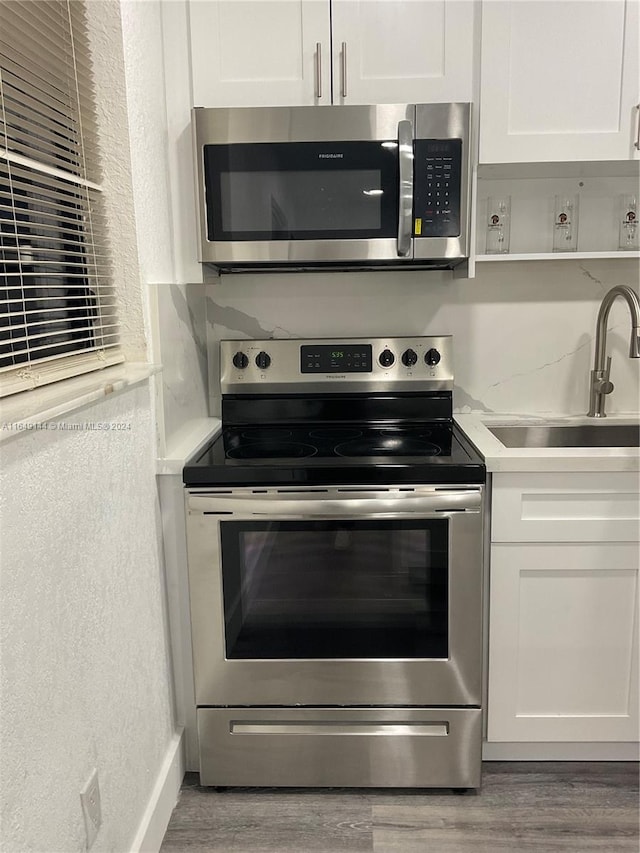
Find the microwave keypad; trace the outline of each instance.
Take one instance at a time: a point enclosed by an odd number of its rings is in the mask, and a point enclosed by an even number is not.
[[[414,182],[414,222],[413,235],[419,237],[454,237],[460,235],[461,180],[462,162],[462,139],[430,140],[419,139],[415,141]]]

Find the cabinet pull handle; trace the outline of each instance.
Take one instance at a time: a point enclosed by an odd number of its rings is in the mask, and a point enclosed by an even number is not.
[[[321,43],[316,43],[315,62],[316,88],[316,98],[318,99],[322,98],[322,68],[321,47]]]
[[[347,98],[347,46],[346,42],[341,42],[341,94],[343,98]]]
[[[637,132],[635,144],[635,148],[640,151],[640,104],[638,104],[636,108],[638,113],[637,122]]]

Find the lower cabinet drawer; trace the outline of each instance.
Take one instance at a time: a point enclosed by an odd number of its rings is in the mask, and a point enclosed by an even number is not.
[[[640,480],[635,472],[601,472],[596,474],[576,472],[572,473],[558,473],[494,474],[491,504],[491,538],[493,542],[632,542],[640,539]]]
[[[477,708],[453,709],[291,708],[197,708],[201,785],[225,786],[476,787],[480,785],[481,759],[481,710]]]

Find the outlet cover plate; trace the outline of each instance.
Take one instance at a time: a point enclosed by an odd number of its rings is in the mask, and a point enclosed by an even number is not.
[[[80,794],[80,798],[84,817],[86,834],[87,845],[86,849],[89,850],[93,844],[97,835],[102,822],[100,794],[97,769],[94,769]]]

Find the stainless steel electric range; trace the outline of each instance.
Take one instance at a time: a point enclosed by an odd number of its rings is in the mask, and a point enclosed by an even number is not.
[[[241,341],[221,341],[222,432],[185,467],[189,577],[201,784],[221,786],[344,786],[479,787],[481,760],[481,677],[482,519],[485,466],[452,419],[452,343],[450,337]]]

